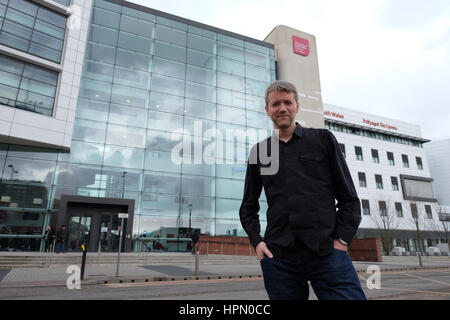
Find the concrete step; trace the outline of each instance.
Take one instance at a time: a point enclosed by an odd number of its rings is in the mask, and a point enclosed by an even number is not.
[[[0,268],[23,267],[44,267],[50,265],[58,265],[81,264],[82,254],[67,253],[69,254],[52,254],[48,255],[44,254],[38,255],[39,254],[27,255],[23,254],[17,255],[0,255]],[[140,264],[145,265],[160,264],[189,264],[195,262],[195,258],[190,254],[150,254],[146,255],[132,254],[121,254],[120,261],[125,264]],[[249,264],[257,263],[256,257],[250,256],[205,255],[199,255],[199,263],[204,264]],[[117,254],[103,254],[99,255],[94,253],[87,253],[86,264],[115,264],[117,261]]]

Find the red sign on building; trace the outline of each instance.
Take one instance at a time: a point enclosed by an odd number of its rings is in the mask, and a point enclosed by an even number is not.
[[[309,45],[309,41],[306,39],[301,38],[296,36],[293,36],[293,48],[295,53],[298,54],[305,56],[308,56],[310,51]]]

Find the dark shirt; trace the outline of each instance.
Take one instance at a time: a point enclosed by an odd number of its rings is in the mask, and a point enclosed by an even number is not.
[[[361,219],[360,203],[348,168],[337,141],[332,133],[324,129],[304,128],[297,124],[292,138],[287,142],[279,141],[279,168],[276,174],[269,175],[261,174],[261,169],[266,166],[260,158],[253,164],[249,161],[247,168],[243,200],[239,212],[242,225],[249,237],[251,243],[255,248],[261,241],[265,242],[274,255],[289,256],[297,253],[301,255],[325,255],[333,251],[333,239],[342,239],[349,244],[355,235]],[[263,186],[268,204],[266,232],[263,239],[260,234],[261,230],[258,212],[260,208],[259,200]],[[268,154],[271,153],[270,143],[272,136],[252,147],[252,153],[257,152],[263,143],[267,144]]]

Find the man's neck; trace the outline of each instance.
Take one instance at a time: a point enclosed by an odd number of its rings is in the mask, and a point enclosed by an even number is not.
[[[281,128],[283,129],[277,128],[279,130],[279,134],[278,135],[280,140],[286,142],[290,140],[294,132],[296,127],[296,123],[294,122],[290,127],[286,128]]]

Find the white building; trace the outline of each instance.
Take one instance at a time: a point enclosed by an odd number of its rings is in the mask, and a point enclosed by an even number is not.
[[[417,212],[419,228],[422,232],[424,249],[443,241],[442,225],[437,212],[437,201],[433,193],[431,182],[433,181],[427,157],[423,145],[430,142],[422,137],[420,126],[413,124],[357,111],[328,104],[324,104],[325,127],[333,132],[339,143],[344,154],[362,205],[362,220],[357,234],[358,238],[381,237],[384,229],[383,223],[388,224],[390,229],[396,231],[393,235],[394,245],[403,247],[408,251],[418,251],[416,224],[412,214]]]

